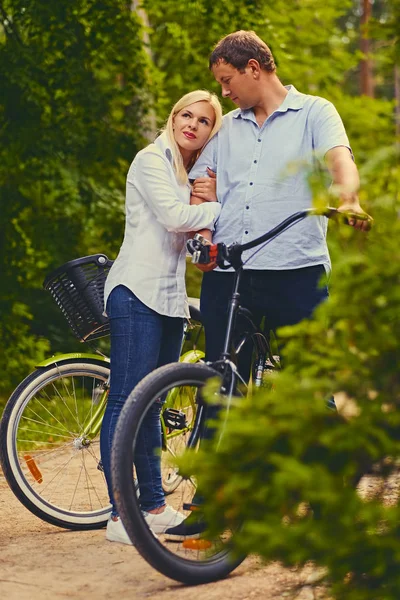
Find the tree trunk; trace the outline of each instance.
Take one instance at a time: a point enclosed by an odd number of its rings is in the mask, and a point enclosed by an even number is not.
[[[395,65],[394,70],[394,85],[396,105],[395,106],[395,113],[396,135],[396,143],[398,148],[400,149],[400,67],[397,65]]]
[[[361,89],[361,94],[371,97],[374,97],[374,85],[372,67],[372,62],[370,58],[370,41],[368,37],[368,31],[367,29],[368,23],[371,17],[372,4],[372,0],[362,0],[361,31],[361,38],[360,47],[365,57],[361,61],[360,79]]]
[[[147,14],[144,9],[140,5],[140,0],[132,0],[131,11],[137,12],[143,23],[143,30],[142,41],[145,47],[145,51],[151,61],[154,65],[154,59],[150,44],[150,38],[147,29],[149,25]],[[150,110],[147,116],[145,127],[145,136],[149,142],[153,142],[157,134],[157,119],[154,110]]]

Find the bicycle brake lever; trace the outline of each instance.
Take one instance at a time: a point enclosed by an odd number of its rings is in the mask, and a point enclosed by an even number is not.
[[[188,252],[192,255],[191,262],[194,264],[206,264],[210,263],[210,250],[211,246],[204,237],[199,234],[195,234],[194,238],[188,240],[186,245]]]

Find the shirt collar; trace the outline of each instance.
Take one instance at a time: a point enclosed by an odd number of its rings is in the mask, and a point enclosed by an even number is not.
[[[168,135],[166,131],[164,131],[155,139],[154,143],[165,155],[172,166],[173,164],[173,157],[172,153],[171,146]]]
[[[305,103],[306,99],[306,95],[299,92],[297,90],[293,85],[288,85],[284,87],[288,90],[288,93],[280,106],[276,109],[275,109],[274,113],[283,113],[289,110],[301,110]],[[239,108],[233,111],[233,118],[242,118],[247,119],[254,120],[254,112],[252,108],[243,110]]]
[[[170,139],[166,131],[165,130],[155,139],[154,143],[161,151],[166,157],[169,162],[174,173],[176,177],[174,166],[173,155],[172,153]],[[187,187],[192,188],[188,179],[188,182],[184,184],[177,184]]]

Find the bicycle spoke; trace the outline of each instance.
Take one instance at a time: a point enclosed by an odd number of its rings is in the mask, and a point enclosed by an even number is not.
[[[74,500],[77,489],[81,478],[83,467],[82,463],[81,465],[81,468],[79,474],[75,487],[73,495],[71,502],[70,508],[71,510],[73,500]]]
[[[34,457],[39,456],[45,456],[50,458],[49,455],[54,455],[54,453],[59,453],[61,452],[70,446],[72,446],[72,442],[67,442],[60,446],[58,442],[53,442],[51,443],[57,447],[55,448],[47,451],[41,450],[30,450],[31,454],[33,454]],[[20,440],[23,441],[27,441],[31,442],[31,440]]]
[[[64,427],[56,427],[56,426],[46,422],[44,419],[39,420],[30,418],[23,415],[21,419],[21,421],[28,421],[42,425],[46,425],[48,427],[52,429],[55,429],[59,431],[63,431],[69,433],[71,433]],[[65,437],[65,432],[64,435]]]
[[[57,423],[58,422],[61,427],[70,435],[74,435],[74,433],[67,428],[51,411],[38,400],[36,398],[36,401],[43,410],[50,415],[50,417],[54,419]],[[38,416],[37,412],[29,405],[28,408],[35,416]]]
[[[27,427],[22,430],[26,433],[29,432],[41,433],[48,434],[48,432],[37,429],[31,429]],[[65,439],[65,434],[52,433],[51,435],[53,438],[53,436]],[[57,443],[55,442],[48,442],[51,443]]]
[[[93,506],[91,497],[89,481],[88,476],[88,474],[85,463],[85,453],[83,453],[82,456],[82,464],[84,471],[86,483],[86,487],[88,492],[89,501],[89,505],[93,511]]]
[[[89,471],[87,471],[87,476],[92,486],[92,488],[98,500],[98,502],[100,506],[104,506],[104,502],[103,504],[102,502],[97,491],[97,489],[96,485],[93,484],[92,478]],[[104,482],[105,482],[105,478],[103,477],[104,478]]]
[[[55,399],[61,400],[61,404],[57,403],[57,407],[60,412],[60,417],[63,421],[67,421],[63,412],[62,407],[63,405],[71,415],[75,422],[77,421],[74,416],[69,409],[63,396],[59,391],[56,384],[57,380],[48,383],[48,387],[53,390],[53,394],[50,395],[45,386],[40,390],[39,394],[47,400],[50,405]],[[38,397],[34,396],[35,401],[37,401],[40,405],[39,395]],[[41,404],[41,405],[46,411],[46,408]],[[52,417],[56,416],[50,413]],[[79,423],[75,423],[79,426]]]
[[[73,455],[66,460],[64,464],[62,464],[59,468],[58,466],[53,468],[53,472],[56,468],[58,469],[54,475],[41,490],[42,493],[46,491],[55,479],[67,466],[73,458]]]
[[[55,390],[58,395],[60,399],[63,403],[66,409],[67,409],[71,416],[75,421],[77,425],[79,430],[81,430],[81,425],[79,421],[79,416],[78,412],[76,416],[75,416],[65,401],[62,395],[58,392],[57,388],[55,388]],[[63,382],[64,384],[65,386],[65,382]]]

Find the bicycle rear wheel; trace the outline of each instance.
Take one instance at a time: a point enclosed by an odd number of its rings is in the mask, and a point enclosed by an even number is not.
[[[155,568],[166,576],[187,584],[200,584],[220,579],[226,576],[242,562],[243,558],[235,556],[232,551],[232,532],[228,531],[217,539],[207,539],[207,531],[199,537],[190,537],[180,541],[170,541],[169,536],[161,533],[156,539],[143,516],[140,505],[140,499],[137,495],[132,481],[132,467],[139,431],[146,416],[153,406],[159,399],[173,390],[179,389],[183,396],[189,393],[195,398],[199,407],[195,425],[189,447],[195,446],[201,438],[204,415],[202,409],[201,390],[210,378],[221,377],[216,371],[204,364],[185,364],[181,363],[161,367],[145,378],[134,390],[127,400],[117,424],[112,453],[112,471],[113,487],[118,509],[129,536],[143,557]],[[186,515],[191,514],[185,508],[192,500],[196,487],[195,476],[186,476],[181,474],[179,483],[167,500],[173,508]]]
[[[101,469],[100,459],[99,433],[107,395],[106,383],[109,376],[109,365],[103,361],[80,358],[37,369],[18,386],[7,403],[0,426],[0,457],[5,476],[16,497],[35,515],[47,522],[68,529],[95,529],[105,526],[111,510],[104,475]]]

